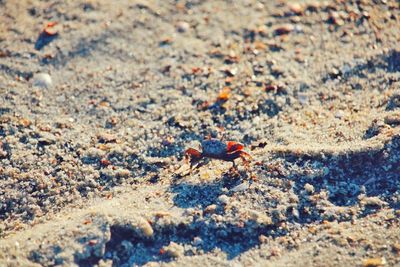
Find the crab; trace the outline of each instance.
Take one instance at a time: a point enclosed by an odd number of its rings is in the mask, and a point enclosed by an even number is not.
[[[204,158],[209,158],[227,161],[233,162],[232,168],[236,168],[234,159],[241,158],[245,165],[248,166],[248,159],[250,160],[253,158],[247,152],[243,151],[244,145],[240,143],[233,141],[229,141],[225,142],[217,139],[208,139],[201,142],[202,152],[199,151],[193,148],[188,148],[185,152],[185,157],[186,161],[192,165],[197,162]]]

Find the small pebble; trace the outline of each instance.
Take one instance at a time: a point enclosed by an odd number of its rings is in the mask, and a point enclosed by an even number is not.
[[[232,192],[239,192],[247,190],[249,188],[249,184],[246,182],[244,182],[240,184],[231,189]]]
[[[204,213],[214,213],[217,208],[217,205],[213,204],[212,204],[208,206],[207,206],[204,211]]]
[[[184,252],[184,250],[183,246],[180,245],[172,241],[171,241],[168,246],[164,247],[164,249],[167,255],[171,256],[169,257],[177,258],[183,256]]]
[[[342,119],[344,116],[344,112],[340,110],[335,113],[335,118],[340,119]]]
[[[314,193],[314,186],[310,184],[306,183],[304,186],[304,188],[307,192],[311,194]]]
[[[268,237],[262,234],[258,237],[260,243],[267,243],[268,241]]]
[[[184,21],[180,21],[176,24],[176,28],[178,32],[182,33],[187,32],[190,28],[190,27],[189,23],[188,23]]]
[[[372,258],[364,260],[362,266],[367,267],[375,267],[382,266],[386,265],[386,259],[383,257],[380,257],[376,258]]]
[[[294,14],[300,15],[302,14],[304,10],[303,6],[299,3],[290,3],[288,6],[291,12],[296,13]]]
[[[194,237],[193,241],[193,245],[198,246],[202,245],[203,243],[203,241],[201,237]]]
[[[52,87],[52,79],[50,75],[46,73],[36,73],[33,78],[32,85],[36,87],[44,88],[48,89],[48,88]]]
[[[261,11],[265,8],[264,4],[263,4],[259,2],[257,2],[255,6],[255,7],[257,11]]]
[[[387,204],[386,202],[381,200],[380,198],[375,196],[376,197],[364,197],[362,198],[360,203],[364,206],[368,206],[381,207],[387,206]]]
[[[105,133],[99,133],[97,136],[98,141],[101,143],[111,143],[116,141],[117,140],[116,136],[111,134]]]
[[[308,102],[309,100],[307,95],[300,93],[298,95],[298,99],[301,104],[304,105],[308,104]]]
[[[338,26],[340,26],[344,25],[345,22],[344,21],[337,12],[332,12],[330,16],[329,17],[329,23],[334,24]]]
[[[280,26],[275,29],[275,34],[278,35],[284,35],[288,34],[294,30],[296,28],[291,24],[285,24]]]
[[[222,204],[226,205],[230,202],[230,198],[229,197],[225,195],[222,195],[218,197],[218,202],[220,202]]]
[[[267,215],[262,213],[255,210],[248,210],[249,217],[257,223],[259,224],[270,225],[273,223],[272,218]]]
[[[149,237],[151,237],[153,235],[154,231],[153,229],[147,220],[143,219],[142,219],[139,224],[138,227],[140,229],[144,236]]]

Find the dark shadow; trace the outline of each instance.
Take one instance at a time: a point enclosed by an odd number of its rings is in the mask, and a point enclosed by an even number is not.
[[[63,67],[67,65],[70,61],[78,57],[85,58],[91,56],[93,51],[100,52],[104,55],[109,55],[113,57],[113,58],[117,58],[123,62],[134,59],[134,56],[126,52],[120,51],[117,53],[113,52],[109,49],[107,49],[108,40],[113,38],[117,38],[121,36],[117,31],[108,30],[103,32],[98,36],[90,38],[84,38],[80,39],[78,43],[72,50],[68,51],[63,50],[59,50],[55,56],[51,58],[44,57],[40,63],[46,64],[50,64],[57,67]]]
[[[392,50],[386,54],[382,55],[378,55],[369,59],[368,59],[366,63],[359,64],[346,71],[338,70],[327,74],[321,79],[324,83],[330,80],[335,79],[340,77],[342,82],[348,80],[353,77],[366,78],[368,73],[374,73],[379,70],[383,70],[387,72],[392,73],[400,72],[400,51]]]
[[[182,208],[200,207],[203,208],[207,207],[207,206],[217,202],[218,197],[223,194],[222,189],[225,188],[229,190],[241,183],[247,178],[247,173],[241,173],[232,174],[229,169],[220,179],[215,180],[211,183],[207,183],[195,184],[183,182],[176,182],[172,184],[170,188],[171,192],[176,193],[173,199],[175,205]],[[226,195],[230,195],[231,193],[227,192]]]
[[[251,219],[244,220],[242,224],[216,221],[211,215],[206,214],[205,208],[209,205],[217,202],[217,198],[223,194],[222,189],[224,188],[231,189],[243,181],[243,174],[238,174],[234,176],[228,172],[220,178],[211,183],[193,184],[176,180],[171,187],[170,191],[177,194],[173,200],[175,205],[184,208],[201,208],[203,216],[193,214],[191,223],[162,224],[161,226],[153,226],[154,234],[150,237],[144,237],[136,228],[129,225],[116,224],[111,226],[111,239],[106,245],[105,259],[111,259],[113,262],[113,266],[120,266],[124,264],[133,265],[143,265],[149,262],[168,262],[174,259],[163,250],[165,246],[167,246],[172,242],[188,247],[193,247],[206,253],[214,250],[219,249],[226,253],[229,260],[234,258],[253,247],[259,245],[259,236],[264,235],[274,237],[282,236],[287,234],[287,230],[281,229],[278,224],[264,224]],[[216,214],[224,214],[224,210],[221,205],[215,211]],[[190,249],[185,249],[184,254],[189,256],[194,254]],[[201,240],[200,242],[194,243],[194,239]],[[226,192],[225,194],[229,195],[233,193]]]
[[[388,53],[388,54],[383,56],[384,61],[388,62],[387,63],[387,70],[390,72],[400,72],[400,51],[394,50],[393,50]]]
[[[208,216],[202,217],[193,214],[193,222],[186,224],[182,223],[174,224],[166,224],[159,227],[153,227],[154,232],[151,237],[146,237],[134,227],[129,225],[117,224],[111,226],[111,237],[109,241],[106,245],[106,249],[103,258],[113,260],[113,266],[120,266],[124,264],[133,265],[143,265],[151,261],[160,262],[168,262],[174,260],[163,248],[173,242],[182,245],[192,246],[202,250],[206,253],[218,248],[226,253],[230,260],[251,248],[259,244],[259,236],[262,234],[270,236],[281,236],[287,234],[285,230],[280,230],[276,225],[267,225],[251,220],[244,221],[242,225],[226,222],[218,222]],[[225,187],[231,188],[242,182],[241,176],[232,177],[230,174],[224,174],[222,178],[211,183],[197,184],[191,184],[183,182],[176,182],[171,187],[172,193],[177,193],[174,199],[175,205],[183,208],[200,207],[203,209],[209,205],[216,202],[218,197],[222,194],[222,188]],[[202,241],[196,244],[192,242],[196,238]],[[184,255],[192,255],[190,250],[186,250]],[[215,212],[223,214],[224,210],[221,208]]]
[[[53,264],[54,262],[54,266],[61,265],[65,264],[64,260],[60,254],[64,251],[63,250],[59,245],[52,245],[46,252],[42,251],[34,250],[29,253],[28,258],[31,261],[45,266],[48,258],[52,258],[54,259]],[[78,266],[83,266],[81,265],[80,265]],[[89,266],[94,266],[92,265],[91,265]]]
[[[390,142],[385,145],[383,149],[368,151],[351,152],[339,155],[333,155],[325,154],[321,158],[315,157],[307,158],[300,156],[284,156],[289,163],[296,165],[299,169],[304,169],[308,166],[320,166],[325,168],[325,173],[318,176],[309,176],[302,174],[292,174],[291,179],[295,181],[295,191],[300,200],[299,212],[305,207],[314,207],[312,214],[300,214],[303,221],[308,220],[322,220],[315,202],[311,201],[309,196],[304,189],[306,184],[312,185],[316,193],[320,192],[323,190],[328,192],[328,198],[330,202],[339,207],[349,207],[358,204],[360,201],[359,196],[363,194],[369,197],[376,196],[388,203],[391,208],[400,209],[400,203],[393,200],[393,194],[400,191],[399,185],[400,175],[400,137],[396,136]],[[371,206],[366,208],[361,216],[365,216],[370,213],[374,213],[376,207]]]
[[[195,184],[181,183],[170,186],[173,193],[178,193],[173,197],[174,204],[181,208],[198,207],[204,208],[213,203],[215,203],[217,198],[222,194],[222,190],[223,186],[221,182],[217,181],[212,183],[202,184]]]
[[[176,206],[187,209],[196,208],[188,217],[191,221],[184,223],[175,222],[167,223],[152,222],[154,233],[149,237],[144,236],[140,229],[131,225],[119,224],[111,224],[111,238],[106,244],[105,252],[101,256],[89,257],[88,260],[76,262],[82,266],[89,266],[96,263],[101,259],[112,260],[113,266],[130,265],[143,265],[149,262],[171,262],[174,258],[163,249],[172,242],[184,246],[183,253],[188,256],[196,254],[189,248],[195,248],[206,253],[218,249],[224,252],[230,260],[259,245],[259,238],[261,234],[273,238],[287,235],[290,228],[282,228],[279,217],[274,217],[274,211],[270,210],[273,223],[264,224],[246,217],[241,223],[219,220],[214,215],[225,215],[224,205],[218,205],[212,215],[207,213],[206,207],[218,202],[218,197],[223,194],[230,195],[235,194],[230,190],[247,178],[241,174],[234,176],[228,171],[220,178],[210,183],[190,184],[182,180],[174,180],[170,189],[172,193],[176,194],[173,200]],[[294,182],[293,191],[299,198],[296,206],[289,206],[283,211],[285,217],[284,222],[290,225],[295,223],[307,225],[325,220],[347,221],[355,217],[363,217],[377,212],[380,208],[373,205],[364,205],[358,214],[347,214],[343,217],[327,217],[324,213],[324,205],[318,207],[318,201],[312,200],[312,196],[324,191],[328,192],[328,200],[337,207],[349,207],[360,203],[359,195],[378,196],[394,209],[399,209],[399,203],[392,197],[394,193],[399,192],[400,166],[399,162],[400,154],[400,137],[396,136],[381,149],[343,153],[338,155],[323,153],[308,155],[295,153],[275,154],[277,158],[285,160],[285,164],[295,167],[288,169],[304,171],[300,173],[293,172],[278,179]],[[327,170],[319,175],[308,175],[305,171],[314,165],[314,169],[323,168]],[[309,193],[304,190],[306,184],[311,184],[315,192]],[[259,176],[269,168],[259,168]],[[299,216],[293,216],[293,208],[298,210]],[[32,255],[33,260],[38,255]],[[223,187],[229,190],[224,192]]]
[[[183,245],[190,245],[207,253],[217,248],[225,252],[230,260],[251,248],[259,244],[259,235],[263,234],[271,236],[280,236],[287,233],[284,231],[277,231],[276,227],[259,224],[253,221],[245,221],[243,226],[239,225],[193,218],[193,222],[186,224],[176,224],[166,225],[160,228],[155,229],[153,236],[149,238],[139,234],[132,227],[124,225],[115,225],[111,226],[111,236],[110,240],[106,245],[105,258],[113,260],[113,266],[121,266],[122,264],[135,265],[143,265],[149,262],[168,262],[174,259],[167,253],[163,252],[163,247],[173,242]],[[193,244],[194,237],[200,239],[201,243],[197,244]],[[192,255],[190,250],[186,250],[185,255]]]
[[[38,37],[35,43],[34,47],[36,50],[40,50],[45,46],[49,44],[53,41],[58,38],[58,34],[52,35],[50,35],[43,31]]]
[[[22,77],[26,80],[28,80],[33,77],[33,72],[27,72],[21,71],[17,69],[10,67],[4,64],[0,64],[0,71],[1,71],[14,78],[17,77]]]
[[[388,104],[387,105],[386,110],[391,111],[391,110],[400,109],[400,94],[393,94],[390,99]]]
[[[11,109],[9,108],[4,108],[0,107],[0,116],[6,114],[7,113],[11,113]]]
[[[43,64],[50,64],[55,66],[62,67],[66,65],[71,60],[77,57],[88,57],[92,51],[96,50],[101,45],[105,45],[109,34],[110,33],[106,32],[96,38],[90,39],[81,39],[77,45],[75,46],[73,50],[65,52],[60,50],[53,58],[43,58],[42,61]]]

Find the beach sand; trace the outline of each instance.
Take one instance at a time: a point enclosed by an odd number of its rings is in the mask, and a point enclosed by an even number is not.
[[[228,1],[108,1],[104,0],[70,1],[0,0],[0,266],[7,266],[142,266],[400,266],[400,10],[398,1],[256,1],[250,0]],[[208,137],[239,142],[253,158],[248,166],[237,160],[236,171],[230,162],[206,159],[191,168],[184,159],[184,151],[190,147],[201,150],[199,142]]]

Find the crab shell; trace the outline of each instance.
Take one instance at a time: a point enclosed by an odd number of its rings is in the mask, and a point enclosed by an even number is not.
[[[218,159],[233,160],[236,158],[240,156],[241,150],[245,147],[241,144],[233,141],[224,142],[220,142],[222,141],[215,139],[211,139],[209,140],[205,140],[201,142],[202,150],[202,156],[205,157],[213,158]]]

